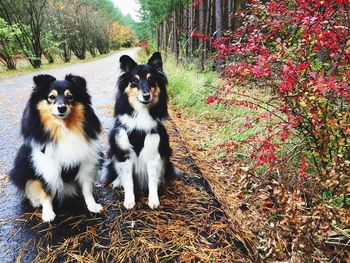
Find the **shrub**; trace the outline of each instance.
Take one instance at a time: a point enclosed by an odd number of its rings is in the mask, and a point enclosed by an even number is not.
[[[251,155],[255,159],[257,166],[268,166],[269,171],[276,169],[283,170],[290,155],[278,156],[281,147],[293,134],[303,138],[303,151],[297,154],[300,160],[299,175],[304,178],[307,173],[308,162],[310,157],[314,168],[323,179],[331,170],[332,164],[349,158],[350,144],[349,134],[350,124],[350,88],[349,84],[350,72],[348,68],[350,56],[349,11],[348,0],[300,0],[298,1],[250,1],[246,12],[242,14],[244,23],[242,27],[224,39],[214,42],[213,46],[217,49],[216,58],[225,61],[222,69],[229,83],[208,99],[208,103],[215,102],[248,107],[257,107],[265,109],[264,115],[250,118],[242,129],[251,128],[262,120],[273,119],[262,133],[249,138],[249,143],[256,143]],[[243,82],[255,83],[257,87],[268,90],[272,98],[266,101],[243,94],[237,85],[241,86]],[[232,95],[249,97],[248,101],[238,101]]]

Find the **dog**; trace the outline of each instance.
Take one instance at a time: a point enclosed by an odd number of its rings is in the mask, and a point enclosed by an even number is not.
[[[32,78],[35,84],[29,100],[24,110],[21,125],[21,131],[24,141],[17,154],[13,167],[9,173],[10,179],[29,200],[34,207],[42,207],[42,220],[48,222],[54,220],[56,215],[53,210],[53,201],[58,200],[61,204],[64,199],[82,193],[88,210],[93,213],[100,213],[103,207],[95,201],[93,194],[93,185],[101,160],[102,153],[99,142],[99,134],[101,130],[101,125],[91,106],[91,99],[86,87],[86,81],[81,76],[67,75],[64,80],[56,80],[52,75],[39,75]]]
[[[151,209],[159,207],[160,203],[158,193],[158,188],[164,184],[165,176],[174,174],[174,167],[170,161],[171,153],[168,134],[161,120],[168,117],[167,104],[168,98],[166,89],[167,79],[163,71],[162,59],[160,53],[157,52],[152,55],[147,64],[137,64],[133,59],[126,55],[120,56],[120,66],[122,73],[119,78],[117,86],[118,88],[114,110],[115,122],[109,136],[109,142],[110,148],[107,156],[108,160],[106,166],[104,174],[105,182],[112,184],[113,188],[122,186],[124,190],[124,207],[131,210],[135,205],[135,193],[140,194],[148,192],[148,204]]]

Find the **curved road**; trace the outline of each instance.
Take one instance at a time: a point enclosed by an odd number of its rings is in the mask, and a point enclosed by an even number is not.
[[[161,202],[161,209],[151,210],[147,207],[145,197],[140,197],[134,210],[126,211],[122,205],[122,191],[99,186],[95,189],[96,198],[104,207],[104,212],[99,215],[91,215],[85,207],[83,200],[72,200],[67,204],[55,210],[57,217],[52,224],[42,223],[39,209],[34,210],[26,200],[22,201],[15,189],[8,181],[6,175],[11,166],[22,140],[19,135],[21,115],[31,91],[33,75],[42,74],[50,74],[59,79],[70,73],[84,77],[87,81],[88,88],[92,97],[93,106],[103,125],[102,143],[105,147],[107,143],[107,132],[112,124],[112,114],[115,95],[116,80],[119,74],[119,57],[124,54],[136,58],[137,48],[119,52],[97,61],[72,65],[0,79],[0,104],[1,108],[0,131],[0,262],[72,262],[151,262],[164,261],[168,262],[187,261],[195,261],[228,262],[241,257],[247,252],[245,246],[238,240],[218,202],[189,153],[175,125],[172,121],[166,123],[174,152],[173,160],[184,172],[181,176],[169,182],[160,198]]]

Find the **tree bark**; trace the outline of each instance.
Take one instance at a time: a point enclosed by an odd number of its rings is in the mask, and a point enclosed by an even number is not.
[[[231,31],[232,29],[232,6],[234,2],[234,0],[228,0],[228,31]]]
[[[199,40],[199,67],[200,71],[202,71],[204,70],[205,56],[205,45],[203,37],[202,36]],[[200,34],[205,35],[204,22],[204,0],[203,0],[200,2],[199,9],[199,30]]]
[[[234,4],[233,11],[234,13],[238,13],[241,9],[242,11],[243,5],[242,0],[234,0]],[[234,16],[233,21],[233,30],[237,30],[240,26],[241,25],[241,21],[239,17],[238,16]]]
[[[189,30],[189,35],[188,46],[189,44],[188,52],[188,56],[191,60],[193,53],[193,40],[192,36],[193,30],[193,12],[192,5],[190,5],[188,6],[189,14],[189,25],[188,32]]]
[[[160,52],[161,46],[161,42],[160,44],[161,40],[161,26],[160,24],[157,28],[157,51]]]
[[[221,39],[222,37],[222,9],[221,0],[215,0],[215,13],[216,31],[216,39]]]
[[[173,47],[175,55],[176,61],[180,60],[179,59],[179,52],[178,41],[177,24],[177,14],[175,10],[173,12]]]

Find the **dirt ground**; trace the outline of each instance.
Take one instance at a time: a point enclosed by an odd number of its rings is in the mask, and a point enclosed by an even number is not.
[[[103,125],[102,144],[107,147],[107,133],[112,124],[112,107],[114,100],[116,80],[119,72],[118,65],[119,57],[125,53],[135,58],[137,49],[122,51],[101,60],[17,76],[0,80],[0,103],[2,110],[0,121],[0,256],[2,262],[66,262],[70,261],[87,262],[172,262],[176,261],[185,262],[195,261],[208,262],[251,262],[249,247],[240,235],[239,226],[234,226],[223,210],[211,187],[202,174],[190,152],[179,127],[174,120],[166,122],[174,153],[173,161],[183,171],[182,175],[169,182],[162,195],[160,208],[155,211],[148,209],[145,196],[140,198],[135,209],[128,211],[122,207],[123,194],[121,190],[113,190],[107,186],[97,185],[95,191],[96,198],[104,207],[104,212],[99,215],[91,215],[85,207],[83,200],[71,200],[61,207],[56,209],[57,218],[50,224],[41,222],[41,214],[39,209],[35,210],[21,197],[7,179],[7,173],[11,166],[16,152],[22,142],[19,133],[21,115],[31,90],[33,76],[39,74],[50,74],[59,79],[70,73],[85,77],[93,100],[93,105]]]

